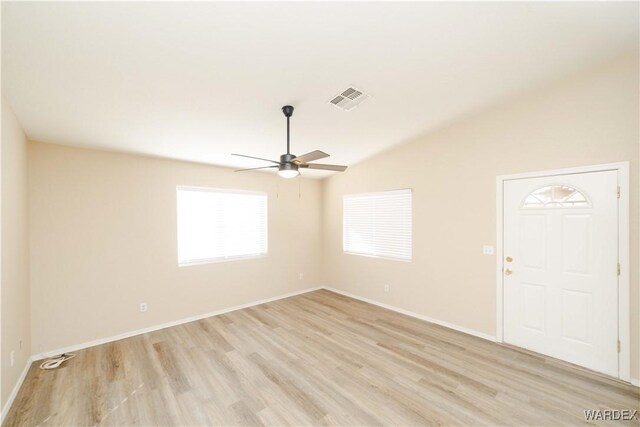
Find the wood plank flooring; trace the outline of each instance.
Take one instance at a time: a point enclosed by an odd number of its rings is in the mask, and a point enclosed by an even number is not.
[[[639,389],[543,356],[532,354],[434,325],[324,290],[322,290],[82,350],[60,369],[42,372],[34,362],[4,424],[9,426],[118,425],[517,425],[555,426],[560,425],[640,425],[640,421],[585,421],[584,409],[634,410],[640,407]]]

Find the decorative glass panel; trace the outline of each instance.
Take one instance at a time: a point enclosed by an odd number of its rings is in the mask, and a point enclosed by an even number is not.
[[[584,194],[577,190],[571,187],[562,185],[549,185],[536,190],[528,195],[523,203],[523,207],[528,208],[548,208],[585,207],[589,205],[588,201]]]

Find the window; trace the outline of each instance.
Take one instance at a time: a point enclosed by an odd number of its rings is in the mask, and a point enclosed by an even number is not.
[[[343,200],[343,249],[346,253],[408,261],[412,260],[412,193],[410,189],[374,193],[344,195]]]
[[[563,185],[550,185],[538,189],[529,194],[525,199],[523,206],[525,208],[553,208],[582,207],[587,207],[589,204],[584,194],[577,190],[571,187]]]
[[[188,187],[177,187],[178,262],[182,265],[263,256],[267,253],[267,193],[207,189]]]

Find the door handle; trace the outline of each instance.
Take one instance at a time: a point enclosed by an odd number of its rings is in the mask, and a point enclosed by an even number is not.
[[[514,272],[511,269],[507,268],[504,270],[504,274],[507,276],[511,275]]]

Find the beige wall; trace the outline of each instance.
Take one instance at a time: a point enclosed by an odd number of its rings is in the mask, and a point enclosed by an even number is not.
[[[639,115],[638,56],[617,59],[604,67],[576,76],[469,118],[437,132],[403,145],[351,167],[347,173],[333,176],[324,182],[324,283],[345,291],[486,334],[496,335],[495,257],[482,255],[482,245],[496,245],[496,175],[623,161],[631,161],[631,227],[632,377],[639,378],[640,338],[638,267],[638,221]],[[405,263],[342,254],[342,196],[347,193],[388,190],[413,187],[414,217],[413,263]],[[390,293],[383,292],[383,284],[390,284]]]
[[[321,181],[306,179],[285,180],[272,173],[235,173],[229,169],[168,160],[34,143],[29,143],[29,155],[31,248],[32,324],[33,352],[39,353],[210,312],[320,285],[321,231]],[[264,258],[181,267],[177,266],[176,185],[268,191],[268,257]],[[140,302],[146,302],[149,308],[146,313],[139,313]],[[298,280],[302,271],[305,280]]]
[[[638,378],[640,320],[638,316],[638,144],[638,57],[625,57],[599,69],[579,75],[484,112],[351,167],[348,172],[323,181],[281,179],[274,175],[258,173],[235,174],[228,169],[168,160],[34,143],[29,144],[32,352],[37,354],[315,286],[330,286],[489,335],[495,335],[495,258],[481,254],[482,244],[495,245],[495,175],[629,160],[631,164],[632,272],[632,376]],[[175,185],[261,190],[269,192],[269,254],[268,258],[181,267],[176,266]],[[414,261],[408,264],[342,254],[342,194],[356,192],[407,188],[414,188]],[[138,311],[139,302],[149,303],[148,313]],[[383,292],[383,283],[392,285],[389,293]],[[5,357],[3,300],[3,362]]]
[[[29,278],[28,273],[28,229],[27,142],[24,134],[13,112],[2,98],[1,185],[1,276],[0,298],[1,304],[1,355],[0,366],[1,388],[1,407],[4,407],[31,355],[30,338]],[[15,362],[13,367],[10,366],[10,352],[15,350]]]

